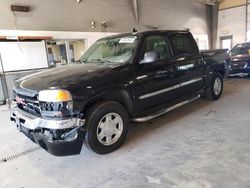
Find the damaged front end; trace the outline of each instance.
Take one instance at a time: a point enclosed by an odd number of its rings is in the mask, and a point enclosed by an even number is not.
[[[56,156],[60,156],[75,155],[80,153],[82,147],[86,132],[84,128],[84,120],[79,118],[56,119],[58,120],[51,119],[47,119],[35,116],[23,111],[16,107],[11,113],[11,121],[15,122],[18,129],[34,142],[40,145],[44,149],[50,153]]]
[[[85,126],[85,120],[78,115],[74,115],[73,112],[72,98],[70,93],[66,91],[61,90],[57,91],[53,90],[49,90],[44,93],[40,92],[38,96],[31,96],[23,95],[17,88],[14,92],[15,100],[17,104],[15,108],[11,111],[11,121],[14,121],[18,129],[34,142],[40,145],[44,149],[50,153],[56,156],[60,156],[75,155],[80,153],[82,147],[86,132]]]

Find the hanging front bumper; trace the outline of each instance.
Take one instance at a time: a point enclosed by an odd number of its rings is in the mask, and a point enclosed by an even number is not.
[[[17,107],[12,110],[10,120],[14,121],[19,131],[23,132],[24,134],[34,142],[40,145],[44,149],[53,155],[58,156],[63,156],[80,154],[83,143],[86,133],[84,126],[85,121],[81,119],[77,118],[57,119],[47,119],[33,115],[23,111]]]

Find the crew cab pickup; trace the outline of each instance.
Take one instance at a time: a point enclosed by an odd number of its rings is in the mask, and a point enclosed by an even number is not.
[[[113,36],[101,39],[94,43],[81,58],[78,64],[66,65],[24,77],[16,81],[13,90],[16,106],[11,113],[11,120],[15,122],[17,128],[33,141],[52,154],[58,156],[74,155],[80,153],[84,141],[95,152],[99,154],[105,154],[113,151],[119,147],[125,139],[130,122],[142,122],[147,121],[195,100],[203,96],[209,99],[216,100],[220,98],[223,90],[223,80],[227,72],[227,64],[230,64],[230,56],[224,51],[207,51],[200,53],[197,45],[190,31],[147,31]]]

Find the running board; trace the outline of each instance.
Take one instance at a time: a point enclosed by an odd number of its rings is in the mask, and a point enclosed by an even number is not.
[[[155,114],[149,115],[150,116],[140,117],[132,119],[133,122],[139,122],[137,123],[145,122],[160,116],[175,109],[180,107],[184,105],[194,101],[200,98],[201,96],[202,95],[197,95],[197,96],[188,100],[186,100],[180,103],[178,103],[161,111]]]

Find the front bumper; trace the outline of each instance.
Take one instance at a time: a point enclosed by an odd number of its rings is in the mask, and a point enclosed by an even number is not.
[[[35,116],[23,111],[16,107],[12,110],[11,115],[11,121],[14,121],[18,129],[34,142],[40,145],[44,149],[53,155],[58,156],[63,156],[80,154],[83,143],[86,133],[84,126],[84,121],[77,118],[71,118],[59,120],[51,119],[43,119],[45,118]]]
[[[250,62],[246,61],[244,61],[236,62],[238,61],[234,62],[231,63],[230,76],[246,76],[250,75]]]
[[[246,76],[250,75],[250,67],[246,67],[248,68],[238,69],[231,69],[230,72],[230,76]]]

